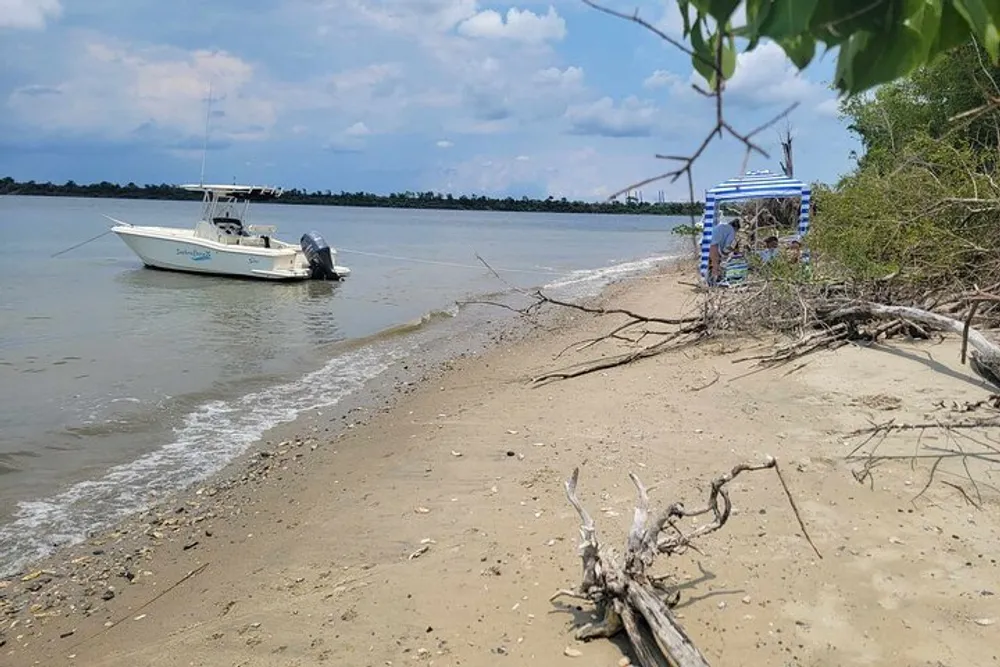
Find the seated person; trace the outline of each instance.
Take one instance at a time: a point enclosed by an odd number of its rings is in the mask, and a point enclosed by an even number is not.
[[[779,252],[779,242],[777,236],[771,235],[765,239],[764,243],[765,247],[757,252],[762,262],[766,263],[777,257]]]
[[[722,281],[724,273],[723,268],[724,261],[734,252],[737,246],[737,233],[740,228],[740,222],[736,218],[730,221],[718,223],[713,227],[709,249],[708,280],[710,284]]]
[[[801,241],[800,237],[796,236],[789,240],[787,258],[790,263],[796,263],[799,261],[801,252]]]

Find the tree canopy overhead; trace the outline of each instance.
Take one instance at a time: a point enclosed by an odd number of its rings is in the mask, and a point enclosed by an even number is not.
[[[834,85],[843,95],[852,95],[908,75],[950,49],[976,40],[994,63],[1000,62],[1000,0],[676,0],[684,22],[684,36],[696,70],[717,89],[720,73],[725,80],[734,74],[736,63],[735,37],[747,40],[746,50],[753,50],[764,37],[775,41],[799,69],[807,67],[821,50],[838,50]],[[733,25],[736,10],[745,1],[745,25]]]

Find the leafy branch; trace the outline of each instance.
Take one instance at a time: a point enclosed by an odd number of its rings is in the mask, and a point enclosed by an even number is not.
[[[687,177],[690,201],[694,201],[692,167],[714,139],[730,135],[745,146],[744,169],[751,154],[770,155],[753,140],[759,133],[790,114],[798,105],[791,105],[762,126],[745,133],[736,130],[723,116],[725,82],[735,74],[737,63],[736,38],[746,42],[745,52],[751,52],[766,38],[778,44],[800,72],[811,64],[820,45],[838,54],[834,86],[841,96],[853,97],[880,84],[894,81],[933,61],[941,54],[976,39],[994,63],[1000,62],[1000,2],[989,0],[924,0],[916,3],[899,0],[839,0],[835,2],[804,0],[677,0],[676,6],[683,20],[682,38],[677,39],[638,15],[638,10],[626,14],[591,0],[580,0],[594,10],[635,23],[690,57],[695,70],[708,82],[708,90],[694,84],[695,91],[715,100],[715,124],[691,155],[655,155],[659,158],[680,162],[676,169],[648,178],[613,193],[612,200],[629,191],[664,179]],[[735,12],[741,4],[745,6],[746,25],[732,27]]]

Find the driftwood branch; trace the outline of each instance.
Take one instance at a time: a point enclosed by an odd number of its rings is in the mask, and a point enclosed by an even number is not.
[[[837,310],[830,314],[831,318],[840,320],[882,318],[916,322],[936,330],[951,332],[961,337],[973,349],[969,354],[969,366],[980,378],[1000,389],[1000,347],[971,326],[969,322],[959,320],[928,311],[906,306],[891,306],[874,303],[853,304]]]
[[[732,505],[726,486],[743,472],[772,469],[776,471],[804,535],[815,549],[774,457],[766,457],[761,463],[742,463],[713,480],[706,507],[688,511],[681,502],[672,503],[651,522],[647,489],[635,474],[629,475],[637,491],[637,502],[624,553],[621,557],[611,548],[600,544],[593,518],[588,514],[578,496],[579,467],[565,484],[567,498],[581,519],[579,551],[583,566],[582,581],[576,589],[558,591],[552,599],[564,596],[589,600],[595,605],[599,620],[579,627],[576,632],[576,638],[583,641],[613,637],[624,629],[639,665],[643,667],[708,667],[709,663],[669,610],[679,599],[679,592],[670,590],[647,572],[658,555],[672,556],[682,552],[696,540],[722,528],[731,516]],[[677,519],[710,514],[712,521],[685,534],[676,523]]]
[[[929,466],[926,479],[912,501],[919,500],[937,482],[959,491],[964,500],[979,509],[983,502],[982,486],[1000,494],[1000,489],[975,476],[971,468],[972,464],[987,469],[1000,464],[1000,442],[997,438],[997,431],[1000,427],[1000,403],[996,395],[984,400],[951,405],[950,411],[964,414],[985,409],[987,414],[960,418],[946,417],[913,423],[890,420],[853,431],[847,436],[863,438],[845,457],[847,461],[861,464],[851,472],[858,482],[873,487],[873,471],[885,462],[906,461],[915,470],[918,463]],[[884,445],[889,438],[894,435],[900,438],[913,438],[913,450],[908,454],[886,453]],[[924,436],[929,432],[943,434],[949,446],[941,446],[924,443]],[[945,475],[961,476],[968,488],[957,483],[941,479]],[[948,469],[950,464],[958,464],[960,470]],[[942,403],[939,407],[948,408]]]

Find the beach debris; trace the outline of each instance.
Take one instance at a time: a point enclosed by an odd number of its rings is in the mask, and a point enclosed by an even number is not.
[[[455,457],[459,457],[463,456],[462,452],[457,452],[459,451],[452,450],[451,453],[451,455]]]
[[[413,560],[419,557],[425,553],[430,549],[430,544],[424,544],[415,551],[408,556],[408,560]]]
[[[577,628],[574,636],[581,641],[612,637],[624,630],[641,667],[660,667],[667,664],[677,667],[708,667],[709,663],[681,627],[672,609],[680,601],[680,588],[671,588],[648,572],[658,555],[673,556],[693,547],[694,541],[722,528],[732,515],[732,506],[726,486],[742,473],[770,469],[775,471],[803,535],[818,557],[823,558],[810,537],[776,460],[768,455],[761,463],[741,463],[712,481],[706,506],[689,511],[681,502],[672,503],[650,522],[648,490],[634,473],[628,474],[639,496],[623,556],[598,542],[595,522],[576,495],[580,468],[574,469],[571,478],[565,482],[566,496],[581,519],[579,552],[583,563],[583,578],[577,589],[560,589],[549,599],[553,601],[563,596],[594,603],[596,619]],[[706,514],[712,518],[685,533],[678,524],[683,519]]]
[[[977,625],[984,626],[990,626],[996,623],[996,619],[990,618],[979,618],[974,620]]]
[[[422,514],[426,514],[430,513],[431,509],[421,506],[418,507],[414,509],[415,513]]]
[[[583,655],[581,651],[577,649],[570,647],[566,647],[563,652],[565,656],[570,657],[580,657]]]

